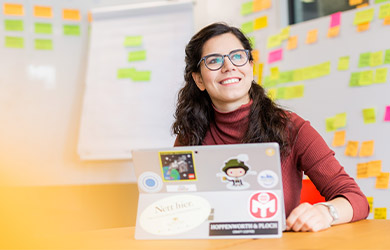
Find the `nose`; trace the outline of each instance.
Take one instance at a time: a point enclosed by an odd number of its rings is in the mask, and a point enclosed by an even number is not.
[[[233,64],[230,59],[226,54],[224,57],[224,61],[223,65],[221,69],[222,72],[227,72],[233,70],[235,70],[236,66],[234,65]]]

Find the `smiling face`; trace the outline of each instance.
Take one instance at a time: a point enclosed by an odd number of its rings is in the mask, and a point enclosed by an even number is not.
[[[224,63],[221,69],[214,71],[209,70],[202,61],[200,65],[200,73],[196,72],[191,73],[196,84],[201,91],[207,91],[214,105],[219,111],[226,112],[232,111],[240,107],[241,105],[246,104],[250,101],[249,92],[253,79],[253,62],[251,61],[240,67],[234,66],[227,56],[224,59]],[[226,33],[214,37],[208,40],[204,45],[202,51],[202,57],[212,54],[220,54],[225,55],[230,53],[231,51],[244,48],[239,39],[231,33]]]

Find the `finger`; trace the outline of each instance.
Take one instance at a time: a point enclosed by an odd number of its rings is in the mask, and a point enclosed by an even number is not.
[[[312,206],[308,203],[302,203],[294,209],[293,210],[290,214],[286,220],[286,230],[291,230],[291,229],[296,222],[300,215],[306,212],[306,210],[310,208]]]

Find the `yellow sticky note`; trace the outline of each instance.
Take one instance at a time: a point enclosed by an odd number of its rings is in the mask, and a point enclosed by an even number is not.
[[[53,44],[52,40],[48,39],[36,39],[34,40],[35,44],[34,46],[36,50],[53,50]]]
[[[289,38],[290,32],[290,26],[286,26],[288,27],[283,28],[280,33],[280,36],[281,40],[285,40]]]
[[[275,80],[279,79],[279,73],[280,75],[279,68],[277,67],[274,67],[270,68],[270,76],[271,80]]]
[[[386,16],[390,16],[390,3],[386,4],[384,4],[380,6],[379,11],[379,19],[382,19],[388,17]]]
[[[273,89],[267,89],[267,95],[270,99],[275,100],[277,95],[277,89],[275,88],[271,88]]]
[[[151,71],[137,71],[135,72],[134,72],[131,79],[134,81],[150,81],[151,77]]]
[[[357,26],[357,30],[358,32],[362,32],[368,30],[370,26],[370,22],[366,22],[364,23],[358,24]]]
[[[386,68],[379,68],[375,70],[375,74],[374,83],[386,83],[387,81],[387,75],[388,69]]]
[[[3,6],[3,11],[4,15],[21,16],[25,15],[24,14],[24,9],[22,4],[18,4],[4,3]]]
[[[298,41],[298,37],[296,36],[291,36],[288,38],[287,49],[288,50],[292,50],[296,48],[297,48]]]
[[[142,50],[138,51],[133,51],[129,52],[128,57],[128,61],[131,62],[138,61],[142,61],[146,60],[146,50]]]
[[[374,75],[373,74],[373,70],[366,70],[368,71],[364,71],[360,72],[359,77],[359,85],[362,86],[374,84],[373,83],[374,78],[373,80]]]
[[[122,68],[117,70],[117,78],[120,79],[132,78],[134,72],[136,71],[135,68]]]
[[[339,34],[340,30],[340,26],[333,26],[335,27],[330,27],[328,30],[327,37],[330,38],[337,37]]]
[[[51,7],[43,6],[34,6],[34,10],[33,12],[35,17],[44,18],[52,18],[53,16],[52,8]]]
[[[334,126],[334,122],[335,118],[333,117],[328,117],[330,118],[326,118],[325,123],[326,121],[326,132],[329,132],[334,131],[337,129]]]
[[[376,52],[372,52],[370,58],[370,66],[373,67],[378,66],[383,64],[383,51],[380,51]]]
[[[353,24],[356,25],[358,25],[364,23],[371,22],[373,20],[374,16],[374,8],[372,8],[365,10],[356,12],[355,15]]]
[[[357,178],[366,178],[370,177],[368,175],[368,167],[367,163],[358,163],[357,166]]]
[[[336,115],[335,114],[334,121],[334,126],[336,129],[341,128],[346,126],[347,118],[347,113],[343,112],[345,113],[340,113]]]
[[[311,44],[316,42],[318,38],[318,29],[315,29],[308,31],[306,39],[306,44]]]
[[[376,183],[375,187],[378,189],[388,189],[389,187],[389,179],[390,173],[386,172],[388,173],[381,172],[379,176],[378,175],[376,179]]]
[[[374,197],[366,197],[370,208],[370,211],[368,212],[372,213],[373,204],[374,200]]]
[[[142,36],[127,36],[126,38],[125,36],[124,44],[122,44],[126,47],[134,47],[141,46],[142,44]]]
[[[345,142],[346,135],[346,131],[344,130],[342,131],[336,131],[334,134],[332,145],[333,147],[337,147],[344,146],[346,141]]]
[[[63,9],[63,19],[65,20],[80,21],[81,19],[80,11],[76,9]]]
[[[376,113],[375,108],[365,108],[367,109],[363,109],[362,111],[364,122],[365,124],[369,124],[377,122],[376,121]]]
[[[268,18],[267,16],[263,16],[263,17],[256,18],[254,22],[254,30],[257,30],[265,28],[268,26]]]
[[[349,0],[349,5],[352,6],[360,4],[364,1],[362,0]]]
[[[338,70],[347,70],[349,69],[349,65],[350,57],[348,56],[343,56],[345,57],[340,57],[338,63]]]
[[[303,85],[299,85],[288,87],[287,86],[285,90],[285,94],[284,98],[288,100],[288,99],[301,98],[304,96],[304,85],[302,84]]]
[[[373,155],[374,151],[374,141],[372,140],[368,141],[364,141],[362,142],[359,154],[360,157],[368,157]]]
[[[387,219],[387,208],[385,207],[381,208],[374,208],[374,219]]]
[[[281,45],[282,40],[281,39],[280,34],[276,34],[276,35],[269,36],[267,40],[267,48],[273,48]]]
[[[19,49],[24,48],[24,38],[22,37],[14,37],[6,36],[5,39],[5,47],[8,48]]]
[[[381,160],[377,160],[375,161],[371,161],[366,163],[367,165],[367,176],[370,177],[375,177],[380,176],[382,168],[382,162]]]
[[[262,82],[263,68],[264,64],[263,63],[259,63],[258,66],[258,81],[257,81],[260,86],[262,84],[261,80]]]
[[[358,141],[348,141],[347,144],[345,151],[344,155],[345,154],[347,156],[356,157],[358,153],[358,149],[359,143]]]

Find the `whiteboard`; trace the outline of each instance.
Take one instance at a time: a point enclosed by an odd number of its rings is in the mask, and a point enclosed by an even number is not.
[[[385,107],[390,105],[390,75],[389,70],[390,64],[382,64],[378,66],[358,68],[360,53],[383,51],[383,58],[386,50],[390,49],[390,26],[383,26],[383,19],[378,18],[379,9],[380,5],[372,5],[365,8],[342,12],[341,19],[340,32],[338,36],[333,38],[328,38],[327,34],[330,23],[330,16],[325,17],[291,26],[290,31],[290,36],[298,35],[298,47],[293,50],[286,50],[287,41],[283,42],[281,46],[264,50],[267,54],[276,49],[283,49],[283,59],[264,66],[264,76],[270,76],[270,68],[277,67],[282,72],[299,69],[320,64],[326,62],[330,62],[330,74],[314,79],[283,83],[267,87],[268,91],[274,88],[293,86],[304,84],[304,97],[287,100],[276,100],[279,104],[297,113],[305,119],[309,120],[314,128],[321,134],[328,144],[336,153],[336,157],[345,168],[346,172],[355,179],[367,197],[373,197],[373,208],[387,208],[389,212],[390,202],[389,197],[390,189],[376,189],[376,177],[357,178],[357,164],[377,160],[382,160],[382,172],[390,172],[390,156],[389,152],[390,132],[390,122],[384,121]],[[336,147],[331,147],[334,132],[326,132],[326,119],[345,112],[347,113],[347,126],[337,130],[346,130],[346,141],[359,141],[359,150],[363,141],[375,140],[374,155],[367,157],[351,157],[344,154],[346,146]],[[375,70],[379,68],[387,68],[387,82],[352,88],[349,84],[352,72],[361,72],[367,70]],[[356,12],[374,8],[374,17],[367,31],[357,32],[357,28],[353,23]],[[364,124],[362,112],[366,108],[376,108],[376,122],[371,124]],[[318,29],[318,39],[316,43],[310,44],[305,43],[307,33],[313,29]],[[349,68],[345,70],[338,70],[339,57],[350,56]],[[373,218],[372,212],[368,218]]]
[[[169,131],[174,120],[175,102],[177,94],[183,82],[185,46],[193,34],[194,30],[192,1],[173,2],[158,2],[96,9],[92,11],[93,20],[91,28],[86,83],[80,129],[78,151],[81,159],[131,159],[131,150],[136,148],[159,147],[173,146],[174,138]],[[132,79],[121,79],[117,77],[118,70],[124,68],[134,68],[138,71],[150,71],[150,79],[145,81],[136,81]],[[138,61],[128,61],[129,53],[140,50],[146,51],[146,59]],[[124,46],[125,38],[130,37],[143,37],[140,46]]]

